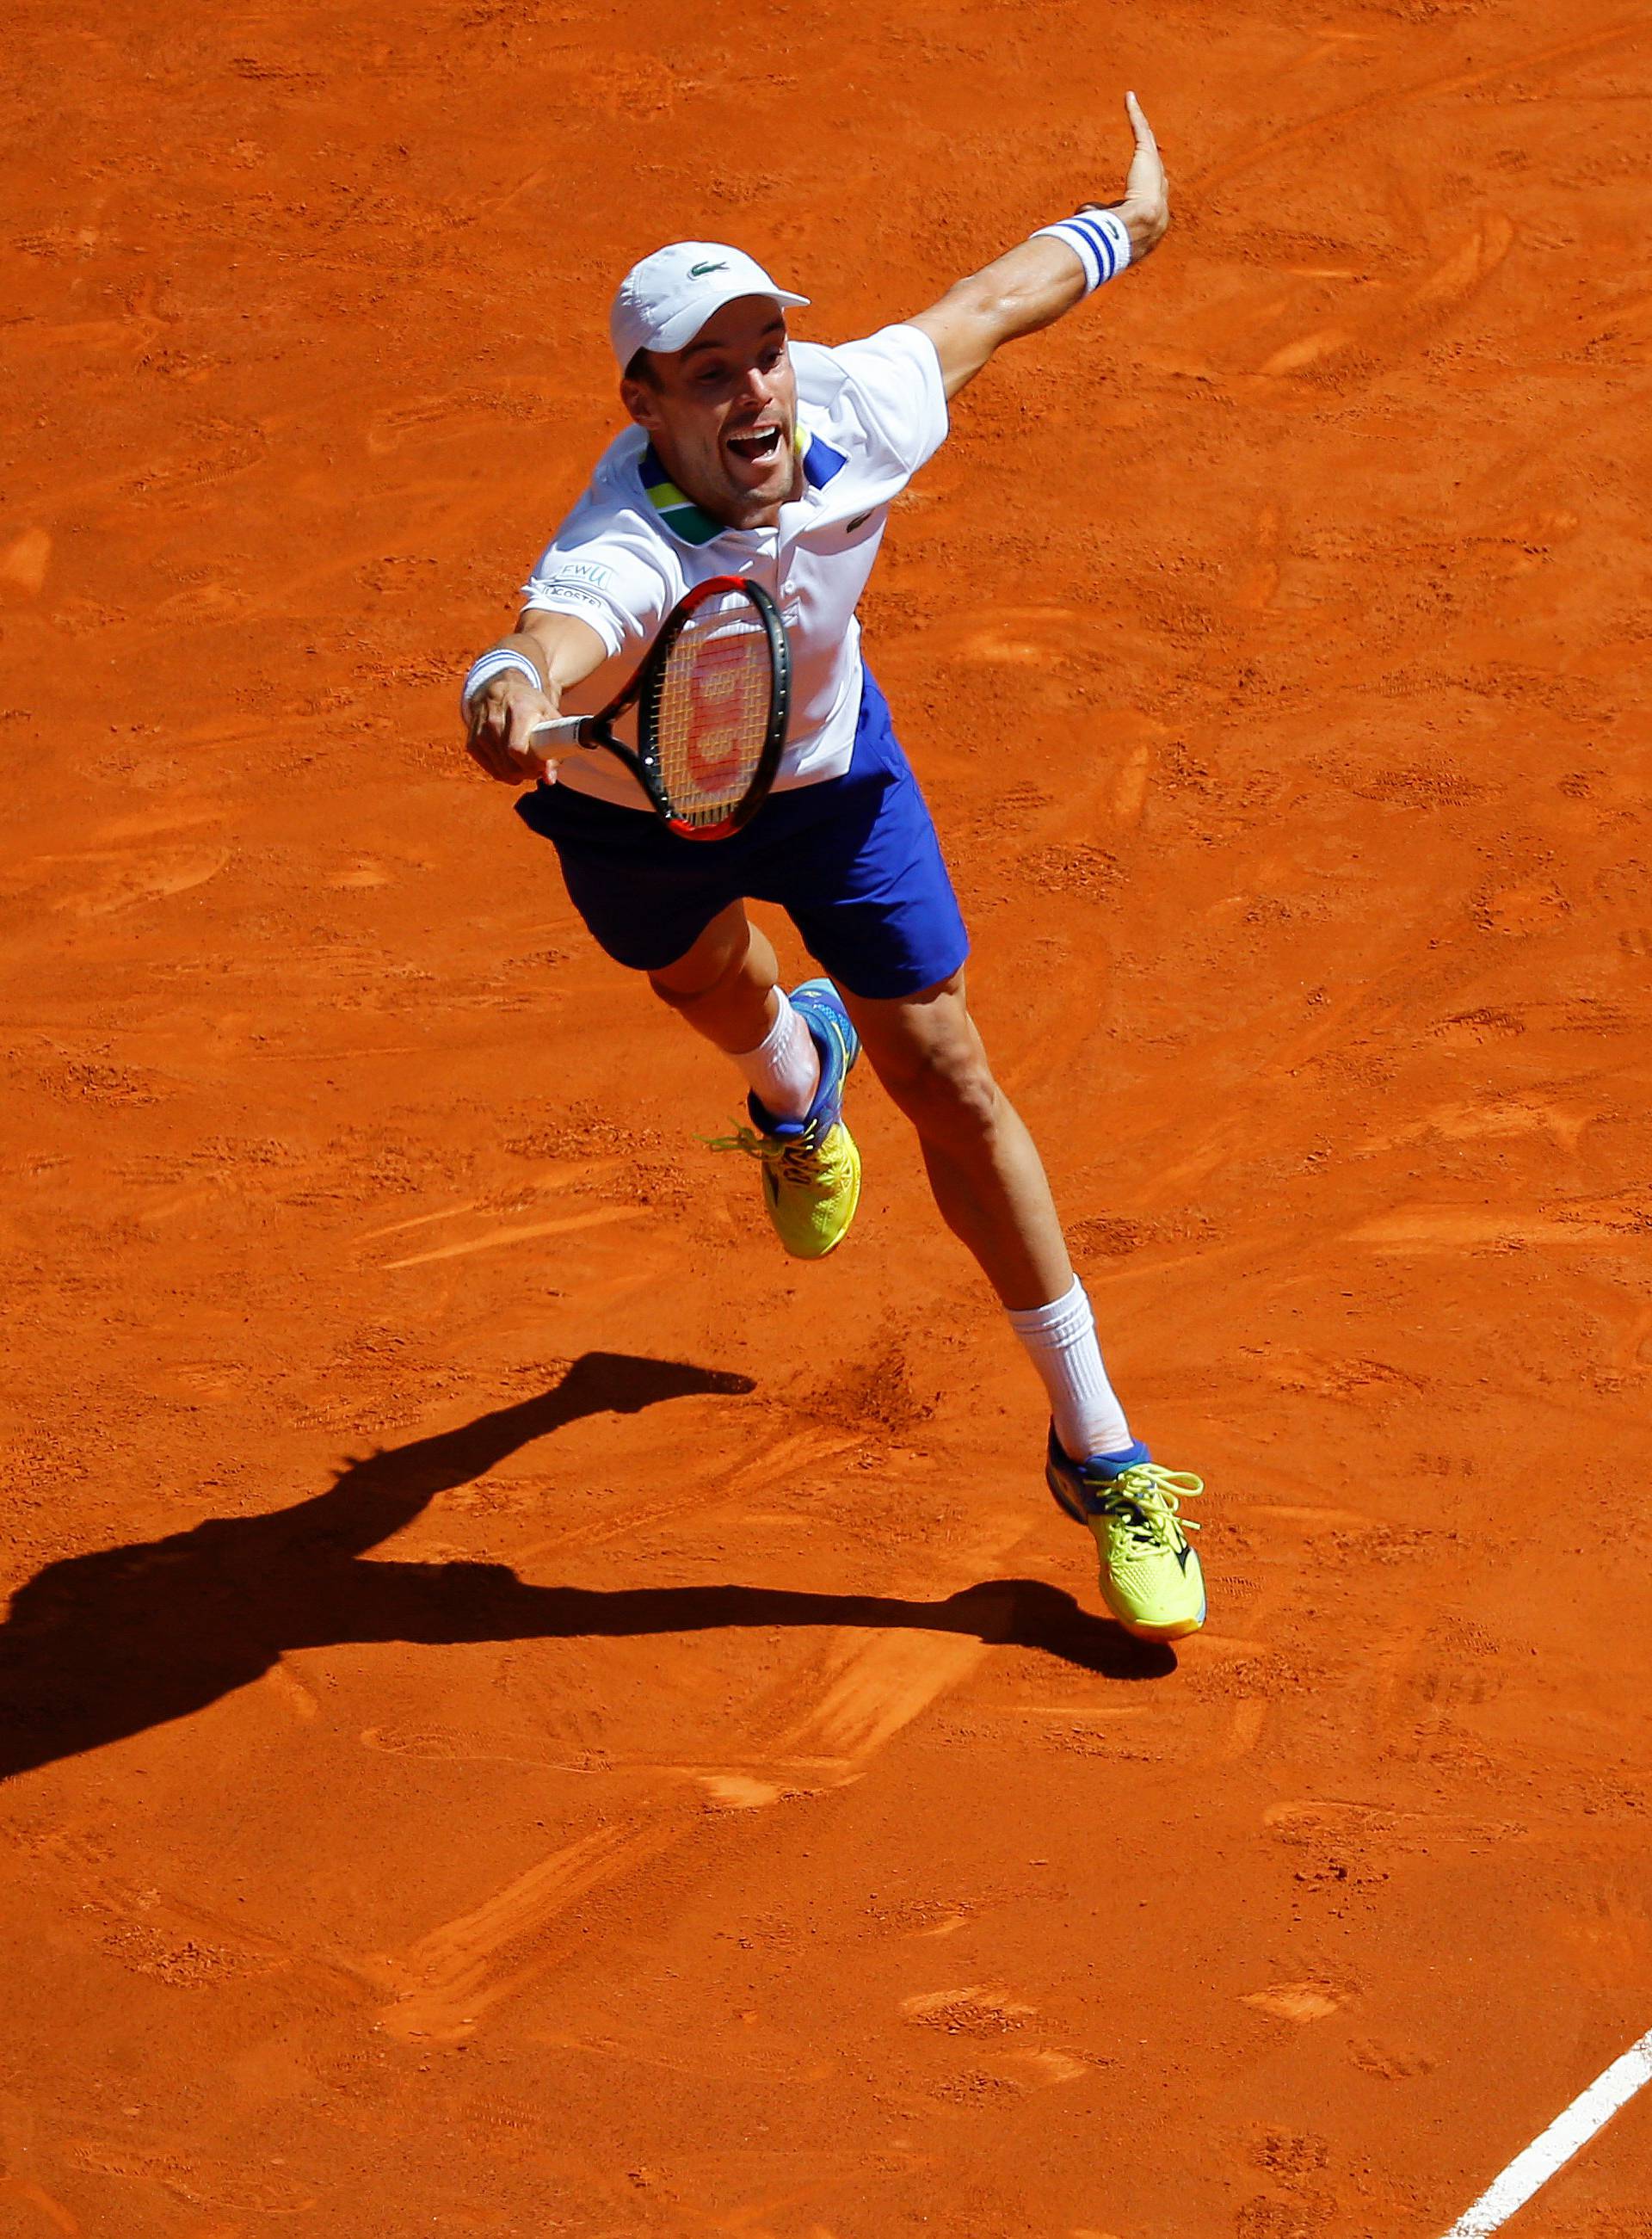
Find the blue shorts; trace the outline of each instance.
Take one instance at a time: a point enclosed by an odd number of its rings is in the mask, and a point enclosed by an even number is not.
[[[736,900],[754,899],[785,908],[813,957],[850,993],[871,1000],[908,996],[950,978],[968,955],[968,938],[926,801],[892,729],[886,701],[868,670],[864,683],[851,767],[840,777],[771,794],[750,825],[728,839],[702,843],[682,840],[648,812],[623,808],[559,785],[541,785],[515,803],[523,821],[556,847],[569,896],[600,946],[621,965],[645,971],[663,969],[682,956],[715,916]]]

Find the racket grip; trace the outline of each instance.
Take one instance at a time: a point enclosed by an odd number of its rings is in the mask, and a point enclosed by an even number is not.
[[[587,718],[574,716],[544,721],[534,726],[528,734],[528,743],[548,758],[573,751],[581,744],[581,734]]]

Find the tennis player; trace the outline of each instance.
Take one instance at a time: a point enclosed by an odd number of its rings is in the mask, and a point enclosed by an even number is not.
[[[1095,1532],[1105,1605],[1132,1633],[1162,1641],[1197,1631],[1206,1613],[1203,1578],[1178,1509],[1201,1481],[1160,1467],[1133,1433],[1106,1374],[1086,1293],[1071,1266],[1038,1148],[994,1078],[965,1000],[966,933],[927,809],[862,654],[856,611],[895,498],[945,438],[950,402],[1003,345],[1049,325],[1153,249],[1169,223],[1164,173],[1151,130],[1133,94],[1126,101],[1135,143],[1123,197],[1041,228],[914,317],[837,348],[792,340],[786,315],[806,303],[737,248],[680,242],[644,258],[621,282],[610,329],[629,421],[531,573],[514,633],[477,659],[462,686],[470,754],[497,781],[534,788],[516,804],[526,824],[555,846],[569,894],[597,942],[740,1068],[751,1124],[719,1144],[755,1157],[769,1217],[788,1252],[818,1259],[841,1242],[857,1210],[860,1159],[842,1113],[846,1081],[860,1053],[915,1127],[939,1213],[979,1263],[1050,1393],[1046,1479],[1061,1508]],[[777,602],[792,641],[792,717],[776,787],[752,822],[730,838],[698,844],[667,829],[617,757],[591,747],[547,765],[528,738],[536,723],[600,709],[616,694],[685,591],[713,575],[753,578]],[[750,898],[783,907],[827,976],[781,990],[773,947],[746,914]]]

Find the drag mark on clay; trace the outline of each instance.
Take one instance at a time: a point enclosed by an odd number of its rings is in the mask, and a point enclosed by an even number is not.
[[[956,2034],[984,2035],[1020,2030],[1037,2010],[1028,2004],[998,1996],[976,1985],[910,1996],[901,2000],[900,2011],[911,2022]]]
[[[1133,747],[1120,768],[1114,787],[1113,805],[1115,815],[1120,823],[1133,824],[1139,821],[1144,806],[1153,754],[1150,745],[1143,741]]]
[[[580,1181],[616,1171],[621,1162],[615,1158],[574,1161],[523,1185],[521,1193],[538,1195],[567,1188]],[[482,1210],[485,1200],[476,1199],[395,1221],[363,1232],[358,1240],[367,1243]]]
[[[14,875],[22,892],[43,886],[68,885],[73,889],[53,895],[49,907],[87,919],[109,915],[143,902],[170,898],[206,883],[229,864],[230,848],[195,847],[167,849],[146,859],[134,858],[127,850],[98,848],[36,857],[23,864]]]
[[[431,1930],[400,1957],[370,1962],[379,1975],[403,1984],[381,2020],[397,2036],[465,2037],[489,2009],[520,1991],[564,1956],[554,1925],[588,1896],[647,1867],[703,1823],[705,1807],[743,1814],[797,1793],[793,1770],[826,1771],[831,1786],[857,1778],[869,1757],[991,1651],[978,1638],[894,1632],[871,1639],[845,1631],[826,1662],[826,1695],[813,1711],[790,1724],[776,1751],[759,1763],[726,1768],[675,1765],[628,1825],[602,1826],[559,1849],[469,1911]],[[1025,1536],[1026,1521],[1018,1511],[983,1520],[967,1552],[972,1576]],[[742,1478],[770,1478],[775,1457],[771,1450],[713,1491],[713,1498],[726,1498]]]
[[[994,665],[1039,666],[1070,652],[1077,633],[1094,631],[1094,617],[1078,608],[1059,605],[998,607],[986,615],[972,612],[936,628],[932,634],[939,655]]]
[[[575,1773],[597,1770],[587,1763],[534,1751],[525,1745],[517,1747],[485,1731],[434,1724],[420,1726],[375,1725],[362,1729],[358,1737],[363,1747],[384,1754],[435,1763],[495,1763],[524,1765]]]
[[[1527,1830],[1520,1823],[1476,1818],[1456,1812],[1383,1811],[1378,1808],[1335,1800],[1307,1800],[1270,1805],[1262,1815],[1264,1826],[1280,1831],[1287,1840],[1320,1836],[1350,1836],[1397,1850],[1431,1851],[1439,1843],[1455,1841],[1486,1850],[1501,1849],[1524,1838]]]
[[[977,1985],[907,1996],[899,2008],[906,2022],[969,2041],[973,2057],[1032,2071],[1032,2087],[1058,2085],[1094,2075],[1098,2060],[1080,2049],[1025,2042],[996,2043],[1001,2038],[1018,2038],[1038,2017],[1035,2006]]]
[[[75,2144],[71,2156],[77,2167],[92,2174],[158,2186],[194,2206],[276,2216],[302,2214],[315,2208],[315,2197],[291,2181],[269,2175],[250,2165],[196,2160],[166,2149],[134,2148],[115,2142],[84,2137]]]
[[[1244,1698],[1235,1704],[1228,1736],[1221,1752],[1223,1762],[1236,1762],[1252,1753],[1259,1744],[1267,1721],[1269,1706],[1264,1699]]]
[[[959,1684],[992,1651],[991,1643],[972,1636],[905,1631],[875,1634],[839,1633],[824,1664],[825,1691],[806,1713],[787,1727],[775,1747],[781,1759],[834,1766],[839,1784],[858,1777],[870,1758],[943,1694]],[[1025,1538],[1030,1525],[1025,1514],[1016,1511],[983,1520],[965,1552],[969,1578],[979,1578]]]
[[[1275,376],[1295,371],[1350,347],[1357,340],[1357,329],[1350,327],[1335,326],[1320,329],[1277,349],[1264,361],[1259,369],[1264,375]]]
[[[1501,212],[1488,212],[1454,251],[1407,295],[1406,308],[1420,309],[1445,307],[1464,299],[1503,262],[1513,240],[1513,225]]]
[[[64,2239],[80,2239],[82,2227],[69,2210],[33,2182],[19,2178],[0,2180],[0,2195],[7,2194],[37,2209],[56,2231],[64,2235]]]
[[[600,1828],[557,1850],[500,1890],[474,1910],[431,1930],[390,1966],[411,1978],[381,2018],[390,2033],[400,2037],[463,2036],[487,2010],[516,1992],[561,1955],[531,1946],[585,1897],[649,1863],[676,1842],[686,1829],[679,1816],[662,1814],[627,1828]],[[517,1957],[494,1963],[516,1946]]]
[[[1365,1530],[1370,1527],[1370,1516],[1350,1508],[1323,1505],[1269,1503],[1254,1505],[1250,1513],[1261,1518],[1272,1518],[1309,1530]]]
[[[305,1721],[312,1720],[318,1715],[319,1704],[315,1696],[283,1660],[277,1659],[265,1676],[264,1684],[274,1698],[280,1701],[292,1714]]]
[[[1279,376],[1321,362],[1351,346],[1364,335],[1388,334],[1414,316],[1441,315],[1466,301],[1503,262],[1513,240],[1513,226],[1501,212],[1488,212],[1452,252],[1394,302],[1387,302],[1363,325],[1334,325],[1283,346],[1265,360],[1259,369],[1264,375]]]
[[[1047,2083],[1058,2083],[1079,2080],[1095,2073],[1094,2063],[1049,2047],[1014,2048],[1011,2056],[1033,2070],[1037,2077]]]
[[[1490,85],[1632,41],[1644,30],[1652,18],[1644,13],[1599,31],[1554,43],[1480,70],[1447,73],[1373,95],[1321,113],[1283,131],[1276,133],[1193,176],[1188,185],[1207,191],[1267,158],[1280,154],[1338,124],[1411,102]]]
[[[1322,1980],[1274,1985],[1264,1990],[1244,1995],[1241,2002],[1277,2018],[1300,2023],[1327,2017],[1346,2002],[1348,1993]]]
[[[1652,2078],[1652,2031],[1649,2031],[1576,2097],[1534,2143],[1517,2156],[1450,2229],[1443,2239],[1489,2239]]]
[[[124,842],[152,839],[158,836],[224,821],[225,810],[206,806],[190,807],[164,807],[101,821],[88,835],[98,848],[114,847]]]
[[[1568,1106],[1531,1096],[1496,1098],[1480,1104],[1451,1104],[1437,1106],[1392,1133],[1369,1137],[1363,1147],[1366,1153],[1380,1153],[1436,1135],[1450,1141],[1471,1141],[1483,1137],[1513,1137],[1550,1133],[1567,1152],[1576,1153],[1582,1132],[1598,1115],[1595,1106]]]
[[[990,1651],[985,1643],[959,1636],[892,1634],[841,1650],[825,1696],[814,1709],[784,1736],[778,1748],[785,1758],[840,1765],[845,1779],[856,1777],[866,1761],[941,1695],[963,1680]]]
[[[0,579],[32,596],[39,594],[43,586],[52,551],[52,537],[44,528],[35,528],[23,531],[0,552]]]
[[[1629,1226],[1594,1219],[1545,1216],[1461,1206],[1421,1206],[1382,1216],[1350,1232],[1348,1240],[1383,1252],[1453,1252],[1466,1246],[1517,1247],[1543,1243],[1578,1245],[1625,1236]]]
[[[695,1776],[707,1799],[718,1808],[728,1810],[760,1810],[780,1799],[786,1791],[772,1781],[760,1779],[748,1774],[720,1771],[697,1772]]]
[[[328,1958],[297,1954],[282,1939],[259,1932],[202,1905],[107,1871],[103,1848],[96,1839],[70,1828],[46,1836],[38,1852],[73,1896],[86,1933],[114,1960],[135,1972],[177,1983],[296,1972],[300,1977],[329,1992],[355,1996],[357,1977]]]
[[[1268,608],[1277,595],[1280,581],[1281,515],[1277,504],[1270,502],[1263,506],[1257,522],[1255,557],[1247,580],[1239,594],[1239,603],[1259,611]]]
[[[387,1272],[405,1269],[455,1258],[508,1244],[582,1231],[616,1222],[643,1219],[647,1208],[637,1206],[610,1206],[554,1220],[495,1230],[481,1238],[441,1247],[385,1264]]]
[[[630,1501],[620,1512],[592,1520],[537,1542],[518,1555],[518,1567],[524,1570],[544,1555],[634,1535],[646,1525],[649,1530],[687,1515],[723,1505],[744,1492],[780,1482],[806,1466],[816,1466],[858,1446],[861,1440],[810,1427],[766,1445],[726,1476],[692,1484],[680,1500],[657,1499],[642,1512]]]

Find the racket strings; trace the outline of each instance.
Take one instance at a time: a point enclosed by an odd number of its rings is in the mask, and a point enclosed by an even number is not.
[[[732,594],[726,601],[712,601],[692,617],[669,651],[659,684],[655,714],[655,743],[660,782],[676,818],[697,827],[721,821],[744,800],[761,763],[773,713],[773,674],[767,634],[750,602]]]

